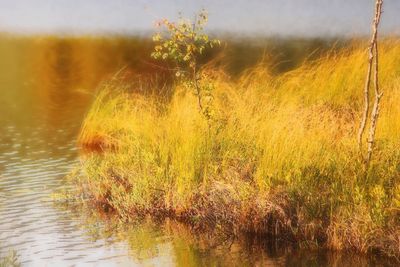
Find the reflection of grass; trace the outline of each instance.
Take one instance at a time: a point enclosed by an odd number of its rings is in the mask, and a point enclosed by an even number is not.
[[[16,252],[14,251],[10,251],[8,255],[5,258],[1,259],[0,260],[0,267],[18,267],[21,265],[18,262],[18,258]]]
[[[364,252],[377,249],[392,255],[399,255],[400,167],[400,105],[400,43],[387,42],[381,46],[381,86],[385,93],[378,129],[375,159],[365,176],[362,169],[355,141],[355,133],[362,104],[361,95],[365,66],[365,50],[352,48],[303,65],[291,72],[277,76],[271,75],[266,65],[249,70],[233,83],[220,71],[210,70],[215,82],[214,100],[216,119],[210,133],[206,122],[199,113],[193,96],[182,92],[177,84],[172,101],[162,104],[149,98],[127,93],[120,84],[108,83],[99,95],[86,118],[80,138],[81,144],[101,146],[104,152],[87,155],[83,165],[84,176],[78,181],[86,193],[90,194],[95,203],[115,209],[124,218],[146,213],[171,215],[188,219],[195,223],[207,222],[213,225],[231,225],[235,229],[286,236],[309,245],[323,245],[335,249],[351,248]]]
[[[200,230],[170,219],[156,220],[148,218],[141,220],[134,220],[129,223],[118,221],[116,217],[107,213],[93,211],[92,207],[77,206],[77,210],[73,213],[81,219],[83,215],[82,227],[89,236],[96,240],[100,238],[106,240],[111,243],[121,241],[127,241],[129,248],[129,255],[134,261],[144,266],[152,266],[156,265],[197,266],[308,266],[369,266],[376,263],[390,265],[391,262],[373,256],[367,257],[351,252],[347,254],[323,251],[313,251],[299,249],[289,243],[261,236],[242,234],[235,236],[214,229]],[[105,222],[96,226],[93,222],[100,221]]]

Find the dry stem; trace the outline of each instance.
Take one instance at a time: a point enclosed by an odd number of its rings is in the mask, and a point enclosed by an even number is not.
[[[358,143],[360,150],[361,155],[363,155],[362,150],[362,140],[365,130],[369,112],[369,95],[371,79],[372,67],[374,62],[374,78],[375,96],[375,100],[371,116],[371,124],[369,132],[369,136],[367,141],[368,145],[367,156],[365,160],[366,164],[370,162],[372,155],[373,146],[377,123],[379,112],[379,105],[382,95],[379,91],[378,68],[378,27],[380,22],[382,11],[383,0],[376,0],[375,14],[372,26],[373,32],[369,48],[368,68],[367,75],[364,88],[364,104],[365,104],[361,122],[360,125],[358,135]]]

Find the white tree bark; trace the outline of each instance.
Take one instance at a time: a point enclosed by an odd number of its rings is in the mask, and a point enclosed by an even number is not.
[[[381,18],[383,2],[383,0],[376,0],[375,8],[375,12],[374,19],[372,25],[372,36],[370,42],[368,53],[368,66],[367,75],[364,87],[364,108],[359,128],[358,137],[358,145],[362,156],[363,154],[363,136],[365,131],[368,118],[369,114],[370,100],[370,89],[372,70],[374,64],[374,89],[375,99],[371,114],[371,121],[368,138],[367,139],[367,155],[364,159],[368,165],[372,157],[373,147],[375,140],[375,136],[378,118],[379,116],[379,106],[382,95],[379,88],[379,71],[378,64],[379,66],[378,47],[378,29]]]

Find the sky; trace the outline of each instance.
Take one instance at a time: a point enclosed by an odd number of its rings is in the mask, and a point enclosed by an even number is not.
[[[0,31],[24,33],[28,34],[41,33],[86,34],[126,34],[149,33],[153,28],[154,22],[161,18],[176,18],[179,11],[188,17],[192,17],[194,13],[202,8],[206,8],[209,13],[209,19],[208,30],[214,32],[226,32],[240,35],[291,36],[352,36],[365,35],[370,32],[370,24],[373,16],[374,0],[0,0]],[[400,34],[400,0],[385,0],[381,29],[385,34]]]

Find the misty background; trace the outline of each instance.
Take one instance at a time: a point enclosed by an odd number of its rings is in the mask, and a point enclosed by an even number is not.
[[[373,16],[374,0],[227,0],[61,0],[0,0],[0,31],[27,34],[35,34],[39,33],[50,34],[54,33],[61,34],[148,34],[153,28],[154,22],[161,18],[176,18],[179,12],[183,13],[185,17],[190,17],[202,8],[206,8],[209,12],[209,23],[208,28],[210,32],[221,32],[240,35],[281,36],[297,36],[308,37],[325,36],[329,37],[338,36],[344,36],[348,37],[364,35],[370,33],[370,24]],[[384,4],[384,13],[381,27],[382,33],[396,35],[400,33],[400,22],[399,18],[400,0],[386,0]]]

